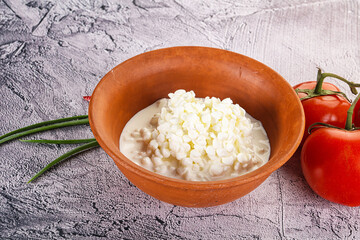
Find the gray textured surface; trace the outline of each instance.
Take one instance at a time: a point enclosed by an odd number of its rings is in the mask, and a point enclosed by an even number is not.
[[[255,1],[215,0],[199,1],[161,0],[93,1],[72,0],[65,3],[58,1],[22,1],[4,0],[0,4],[0,134],[35,122],[86,113],[88,104],[80,97],[90,94],[102,76],[119,63],[142,52],[165,47],[183,45],[200,45],[226,49],[252,57],[272,67],[293,85],[303,81],[316,80],[316,66],[360,83],[360,1],[332,0]],[[309,188],[301,174],[298,153],[284,166],[273,174],[258,188],[248,195],[234,202],[221,206],[203,209],[188,209],[164,203],[146,195],[131,184],[117,169],[112,160],[100,149],[79,155],[53,169],[35,183],[27,185],[26,181],[45,164],[70,148],[66,146],[33,145],[14,141],[0,147],[0,238],[22,239],[26,238],[41,239],[61,238],[78,239],[116,238],[147,239],[360,239],[359,223],[360,219],[359,208],[350,208],[331,203],[315,195]],[[79,127],[41,134],[42,138],[91,137],[89,127]]]

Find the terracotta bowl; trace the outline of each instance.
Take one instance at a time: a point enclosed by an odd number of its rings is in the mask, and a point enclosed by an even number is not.
[[[242,55],[219,49],[200,47],[174,47],[147,52],[134,57],[120,64],[105,75],[94,90],[89,108],[90,125],[94,135],[101,146],[114,161],[123,174],[135,185],[146,193],[158,199],[172,204],[189,207],[205,207],[219,205],[238,199],[256,188],[273,172],[281,166],[291,157],[301,141],[304,130],[304,115],[302,106],[292,87],[276,72],[262,63]],[[134,114],[161,98],[167,97],[168,93],[176,91],[177,89],[194,90],[197,97],[215,96],[222,99],[229,97],[241,106],[254,117],[262,122],[270,139],[271,149],[271,155],[268,163],[256,170],[245,175],[226,180],[203,182],[195,182],[175,179],[156,174],[137,165],[123,155],[119,149],[119,137],[125,125]]]

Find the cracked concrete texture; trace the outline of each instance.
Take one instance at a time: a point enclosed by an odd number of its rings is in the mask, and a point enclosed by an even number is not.
[[[95,1],[25,1],[3,0],[0,4],[0,103],[0,134],[36,122],[87,113],[87,104],[81,97],[90,94],[102,76],[119,63],[142,52],[165,47],[184,45],[196,45],[214,47],[231,50],[259,60],[279,72],[292,85],[303,81],[316,80],[316,66],[360,83],[360,60],[360,3],[356,0],[337,0],[251,1],[215,0],[199,1],[181,0],[163,1],[159,0]],[[33,145],[14,141],[0,147],[0,237],[8,239],[51,239],[55,238],[84,239],[110,238],[141,239],[360,239],[359,218],[359,208],[350,208],[331,203],[315,195],[307,185],[301,173],[298,151],[282,168],[275,172],[257,189],[241,199],[225,205],[202,209],[192,209],[175,206],[161,202],[143,193],[130,183],[116,167],[112,160],[100,148],[79,155],[54,168],[33,184],[26,185],[26,181],[47,163],[72,147],[68,146]],[[75,135],[80,138],[92,137],[89,127],[83,126],[45,133],[30,138],[69,138]],[[340,84],[342,90],[349,93],[345,86]]]

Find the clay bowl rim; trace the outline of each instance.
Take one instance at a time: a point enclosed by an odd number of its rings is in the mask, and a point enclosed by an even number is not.
[[[256,60],[241,54],[226,50],[216,48],[197,46],[179,46],[175,47],[164,48],[142,53],[128,59],[120,63],[103,76],[95,88],[92,94],[92,98],[89,105],[88,113],[90,126],[94,136],[105,152],[112,158],[115,163],[119,163],[123,167],[141,177],[153,181],[170,186],[175,188],[199,190],[203,190],[219,188],[230,188],[265,178],[265,179],[289,160],[297,149],[302,139],[305,127],[305,117],[303,108],[301,102],[293,88],[283,77],[271,68],[264,64]],[[161,54],[161,52],[166,51],[179,50],[190,51],[195,48],[196,49],[203,49],[206,51],[217,51],[220,53],[239,55],[250,64],[260,64],[265,69],[272,72],[278,78],[288,87],[301,112],[301,119],[298,121],[302,121],[301,128],[298,129],[298,135],[296,140],[292,145],[289,151],[282,157],[275,158],[271,156],[268,162],[259,168],[243,175],[223,180],[209,181],[191,181],[167,177],[148,170],[136,164],[126,157],[120,151],[116,152],[109,148],[100,135],[94,122],[94,110],[94,102],[96,101],[97,95],[105,92],[106,91],[99,90],[104,81],[111,80],[114,78],[109,77],[113,71],[129,61],[133,61],[149,54]]]

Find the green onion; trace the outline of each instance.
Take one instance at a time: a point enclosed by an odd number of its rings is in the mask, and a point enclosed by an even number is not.
[[[54,120],[46,121],[27,126],[28,127],[21,128],[0,136],[0,140],[11,135],[13,135],[17,133],[40,127],[43,126],[58,123],[65,122],[73,120],[83,119],[88,118],[88,115],[82,115],[78,116],[70,117],[66,118],[62,118]]]
[[[37,178],[53,166],[66,159],[74,155],[79,153],[90,149],[99,146],[98,142],[96,140],[89,143],[83,145],[71,150],[68,152],[59,157],[50,163],[42,169],[27,182],[29,183],[36,179]]]
[[[72,117],[64,118],[38,123],[21,128],[0,136],[0,144],[1,144],[14,139],[36,133],[45,131],[69,126],[73,126],[86,124],[90,123],[87,115],[81,115]],[[61,140],[51,140],[47,139],[33,140],[19,140],[23,142],[39,143],[62,144],[73,144],[86,143],[64,154],[48,164],[27,182],[30,183],[56,164],[70,157],[83,151],[85,151],[95,147],[98,147],[99,145],[95,138],[89,139],[83,139]]]
[[[62,140],[53,140],[45,139],[27,140],[20,140],[21,142],[38,143],[56,144],[74,144],[83,143],[87,143],[97,140],[94,138],[90,138],[92,139],[80,139]]]
[[[4,135],[0,137],[0,144],[14,139],[17,138],[29,135],[35,133],[41,132],[53,129],[71,126],[79,125],[88,124],[89,122],[88,118],[81,118],[83,119],[78,119],[70,121],[66,121],[63,119],[57,119],[63,121],[59,122],[49,125],[45,125],[45,123],[53,122],[58,120],[44,122],[36,124],[20,129],[14,131]],[[32,127],[35,125],[39,126],[41,127]],[[69,119],[71,118],[66,118]]]

